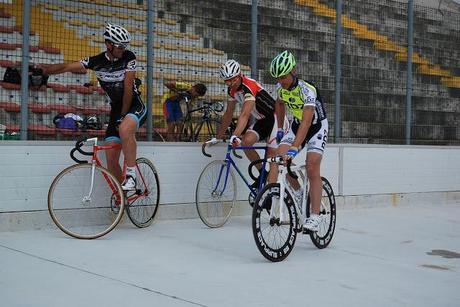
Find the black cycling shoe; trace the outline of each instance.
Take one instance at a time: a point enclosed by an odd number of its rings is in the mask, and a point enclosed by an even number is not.
[[[271,195],[268,195],[264,200],[262,203],[262,209],[266,209],[268,213],[269,212],[270,212],[272,205],[272,199]]]
[[[260,177],[260,174],[256,181],[254,181],[254,182],[251,186],[252,188],[257,189],[258,189],[260,180],[261,175]],[[265,183],[268,177],[269,172],[266,172],[265,175]]]

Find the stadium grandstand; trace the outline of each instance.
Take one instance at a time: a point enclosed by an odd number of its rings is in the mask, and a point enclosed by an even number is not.
[[[225,101],[227,89],[218,74],[218,67],[229,58],[242,62],[244,74],[251,75],[251,0],[199,0],[166,0],[154,1],[154,24],[147,25],[147,1],[118,0],[114,1],[90,0],[70,1],[48,0],[32,0],[30,16],[29,59],[31,66],[38,67],[47,64],[76,61],[104,51],[102,32],[107,22],[123,25],[131,34],[132,40],[129,47],[137,56],[137,75],[143,82],[141,93],[146,103],[148,90],[153,94],[153,127],[161,132],[165,125],[161,98],[166,88],[163,83],[172,80],[205,83],[209,90],[204,99],[210,101]],[[384,0],[378,1],[343,1],[341,72],[341,136],[335,142],[404,144],[407,61],[407,1]],[[460,5],[453,1],[416,1],[414,8],[414,37],[412,101],[411,144],[460,145]],[[258,4],[257,69],[256,77],[274,97],[276,86],[268,71],[269,64],[274,55],[285,49],[291,50],[296,56],[301,77],[316,84],[320,90],[326,105],[330,122],[330,141],[334,140],[336,0],[259,0]],[[97,115],[103,123],[107,122],[109,109],[106,98],[94,75],[68,73],[50,76],[46,86],[30,89],[28,101],[28,139],[70,140],[83,133],[103,135],[105,130],[79,131],[56,129],[52,119],[59,113],[72,113],[83,116]],[[8,68],[21,66],[23,50],[22,41],[23,10],[22,1],[13,0],[0,2],[0,72],[3,77]],[[0,122],[10,134],[20,130],[21,93],[19,84],[2,82],[0,88]],[[147,55],[153,52],[153,88],[146,88]],[[153,31],[153,50],[147,50],[147,34]],[[140,139],[145,139],[146,128],[141,128]]]

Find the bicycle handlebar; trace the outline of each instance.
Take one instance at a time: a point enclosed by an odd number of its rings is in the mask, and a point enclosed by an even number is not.
[[[284,162],[283,158],[280,156],[276,156],[269,158],[256,160],[250,163],[249,167],[248,172],[252,179],[256,180],[251,169],[257,164],[265,161],[271,163],[283,164]],[[291,169],[292,160],[290,159],[286,161],[286,166],[288,174],[295,179],[298,179],[298,177]]]
[[[257,178],[254,174],[253,172],[253,168],[254,168],[256,164],[263,163],[265,161],[267,161],[267,159],[259,159],[251,162],[248,167],[248,173],[251,178],[255,181],[257,180]]]
[[[208,145],[207,143],[203,143],[202,146],[202,151],[203,155],[207,156],[208,157],[212,157],[212,155],[208,154],[206,151],[206,146]],[[232,148],[232,152],[234,156],[240,159],[242,159],[242,156],[238,155],[236,152],[235,148]],[[221,141],[225,143],[225,140],[223,140]],[[230,144],[227,146],[231,146]]]
[[[76,143],[74,148],[72,149],[70,153],[70,157],[77,163],[81,164],[84,163],[88,163],[88,161],[84,160],[80,160],[75,157],[74,153],[77,151],[81,154],[87,156],[92,156],[93,154],[93,152],[87,152],[81,149],[81,148],[87,140],[88,139],[78,139]]]

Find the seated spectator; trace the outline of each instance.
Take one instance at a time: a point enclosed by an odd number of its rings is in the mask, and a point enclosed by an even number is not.
[[[183,125],[182,121],[183,115],[180,105],[180,101],[187,97],[192,101],[196,98],[205,95],[207,90],[206,86],[204,84],[198,83],[192,86],[190,83],[175,81],[165,83],[165,86],[170,90],[164,94],[162,99],[164,102],[163,109],[167,124],[167,141],[177,141],[179,137]]]

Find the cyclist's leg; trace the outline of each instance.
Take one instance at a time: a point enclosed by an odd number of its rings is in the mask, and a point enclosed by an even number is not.
[[[106,154],[107,166],[108,170],[121,182],[123,181],[122,174],[122,170],[120,166],[119,161],[121,149],[112,149],[106,150]],[[116,121],[118,116],[112,108],[110,115],[109,123],[106,131],[105,138],[107,145],[112,145],[115,143],[121,144],[121,140],[116,126]]]
[[[278,130],[278,123],[277,118],[278,117],[274,116],[274,122],[272,130],[267,140],[267,148],[268,146],[267,155],[269,157],[273,157],[279,155],[284,155],[290,147],[286,144],[283,146],[288,149],[283,148],[280,152],[279,148],[282,144],[278,145],[276,138]],[[275,163],[271,163],[270,167],[270,171],[268,175],[268,183],[274,183],[277,181],[278,169],[278,165]],[[289,132],[289,121],[285,115],[283,126],[283,130],[285,135]]]
[[[123,121],[119,127],[119,132],[122,143],[122,148],[124,156],[126,161],[127,167],[134,167],[136,158],[136,149],[137,145],[135,137],[135,131],[136,133],[138,123],[135,119],[127,114]]]
[[[308,143],[306,160],[307,174],[310,184],[311,214],[318,214],[320,211],[320,206],[322,191],[322,181],[320,173],[320,169],[322,158],[323,152],[326,146],[328,130],[327,118],[321,122],[320,127],[316,131],[309,139]]]
[[[253,130],[248,129],[244,134],[242,138],[242,146],[251,146],[255,144],[259,139],[259,136],[257,132]],[[260,159],[260,157],[256,150],[251,149],[249,150],[244,150],[245,154],[250,161],[254,161]],[[257,165],[257,168],[260,169],[260,165]]]
[[[251,143],[248,142],[246,143],[243,141],[243,146],[251,146],[255,143],[261,140],[267,140],[272,132],[274,124],[274,116],[271,116],[258,120],[253,124],[249,126],[244,135],[245,138],[247,134],[249,139],[253,142]],[[259,154],[254,150],[245,150],[246,155],[250,161],[254,161],[260,158]],[[258,164],[256,166],[260,173],[260,170],[263,164]]]
[[[177,141],[181,141],[179,140],[183,127],[183,115],[179,100],[174,100],[172,103],[172,111],[174,124],[173,131],[174,140]]]
[[[121,124],[119,126],[119,132],[122,143],[122,148],[124,156],[126,161],[127,167],[134,167],[135,165],[137,146],[135,134],[139,127],[145,122],[147,115],[147,109],[143,103],[137,95],[133,99],[132,105]]]
[[[281,140],[277,154],[281,156],[285,155],[292,145],[294,141],[298,126],[294,125],[290,127],[289,131]],[[300,185],[298,181],[290,176],[286,176],[290,184],[295,190],[299,190],[300,189]],[[305,144],[305,141],[304,141],[301,146],[302,149]]]
[[[173,140],[173,136],[175,124],[174,121],[175,121],[173,112],[172,111],[172,103],[168,98],[164,103],[163,108],[163,112],[166,120],[167,126],[166,137],[167,141],[171,141]]]

